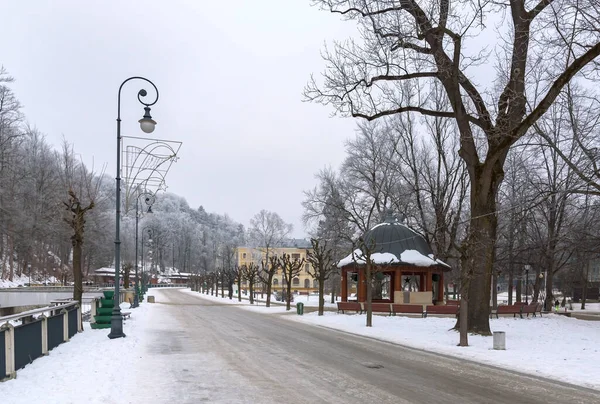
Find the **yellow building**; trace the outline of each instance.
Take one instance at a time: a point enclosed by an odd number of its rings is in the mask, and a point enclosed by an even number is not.
[[[318,282],[309,275],[309,270],[313,272],[311,266],[306,260],[306,249],[310,250],[310,243],[304,240],[294,240],[293,246],[274,248],[269,248],[269,256],[281,256],[285,253],[290,255],[292,259],[305,260],[299,275],[292,280],[292,291],[302,293],[313,292],[318,291]],[[253,263],[260,267],[261,263],[266,257],[266,248],[256,247],[238,247],[237,250],[239,267]],[[272,291],[280,291],[285,282],[283,272],[280,268],[273,277],[272,286]],[[262,287],[262,283],[257,283],[255,289],[260,291]],[[247,281],[242,281],[242,290],[247,286]]]

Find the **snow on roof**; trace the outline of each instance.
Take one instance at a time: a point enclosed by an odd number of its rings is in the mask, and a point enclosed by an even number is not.
[[[384,253],[372,253],[370,257],[371,261],[375,264],[405,264],[425,267],[439,265],[449,266],[445,263],[437,259],[431,254],[430,256],[426,256],[415,250],[407,250],[402,252],[400,258],[393,254],[388,252]],[[341,268],[342,267],[354,263],[359,264],[365,264],[365,257],[360,249],[356,249],[346,257],[339,261],[337,266]]]
[[[115,268],[98,268],[100,269],[96,269],[94,272],[99,275],[102,274],[114,274],[115,272]]]

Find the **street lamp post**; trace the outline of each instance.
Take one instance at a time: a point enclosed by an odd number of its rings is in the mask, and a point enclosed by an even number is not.
[[[131,308],[135,308],[139,307],[139,297],[140,291],[139,287],[138,264],[138,225],[140,213],[139,206],[139,200],[141,197],[145,197],[144,200],[147,206],[147,213],[153,213],[151,208],[153,204],[155,199],[152,193],[145,192],[140,194],[136,198],[136,214],[135,237],[135,281],[134,298],[134,302]]]
[[[157,88],[151,81],[143,77],[133,76],[122,82],[118,91],[117,137],[117,165],[116,174],[116,222],[115,245],[115,302],[111,320],[111,331],[108,335],[110,339],[125,337],[123,330],[123,321],[120,308],[120,235],[121,183],[121,143],[122,139],[121,134],[121,92],[124,85],[131,80],[141,80],[151,84],[156,93],[156,97],[152,103],[146,103],[141,99],[147,95],[147,90],[143,89],[138,91],[138,100],[144,107],[144,113],[143,118],[139,120],[141,130],[146,133],[153,133],[156,123],[152,118],[150,114],[150,108],[158,101],[159,95]]]
[[[152,238],[152,229],[149,227],[144,227],[142,230],[142,238],[141,242],[142,246],[141,254],[142,258],[142,288],[144,293],[147,291],[145,281],[146,276],[145,265],[144,244],[144,234],[146,234],[146,230],[148,230],[149,237],[150,237],[148,241],[151,243],[152,241],[151,236]]]
[[[147,276],[146,271],[146,257],[144,254],[144,234],[146,234],[146,230],[148,230],[148,243],[152,243],[152,230],[153,229],[148,226],[147,226],[142,229],[142,287],[145,293],[147,292],[148,288],[146,281]]]
[[[525,290],[526,304],[529,304],[528,299],[528,286],[529,282],[528,279],[529,269],[529,265],[526,265],[525,268],[526,279],[525,286]]]

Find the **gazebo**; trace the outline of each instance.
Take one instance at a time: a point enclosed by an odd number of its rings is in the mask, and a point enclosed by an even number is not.
[[[350,301],[366,302],[366,297],[366,249],[371,251],[370,258],[372,265],[372,302],[424,305],[429,304],[442,304],[443,298],[444,273],[451,270],[450,266],[435,257],[431,248],[424,237],[400,222],[388,211],[385,221],[368,230],[363,236],[363,249],[357,249],[338,263],[338,267],[341,268],[341,298],[344,303],[348,301],[349,292],[356,290],[356,297]]]

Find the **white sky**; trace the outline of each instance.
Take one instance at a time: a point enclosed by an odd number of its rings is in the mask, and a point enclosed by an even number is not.
[[[330,118],[331,108],[301,102],[301,92],[311,73],[319,74],[325,67],[320,55],[325,40],[344,39],[352,34],[354,25],[311,6],[309,0],[259,0],[199,1],[171,0],[121,1],[39,0],[34,3],[25,1],[3,1],[0,29],[2,48],[0,62],[17,81],[12,87],[23,104],[28,121],[48,136],[46,141],[58,148],[64,135],[89,166],[93,161],[96,169],[107,163],[106,173],[115,177],[117,90],[123,80],[134,75],[146,76],[159,87],[160,99],[151,112],[158,125],[152,137],[183,141],[179,162],[174,164],[167,178],[168,191],[185,197],[192,208],[203,205],[208,212],[227,213],[235,220],[247,225],[250,218],[261,209],[276,211],[286,221],[294,224],[294,236],[304,236],[301,215],[302,191],[315,186],[314,174],[326,165],[337,166],[343,158],[343,141],[353,134],[356,122],[350,119]],[[137,123],[144,111],[135,96],[141,85],[131,81],[122,93],[123,135],[141,136]]]

